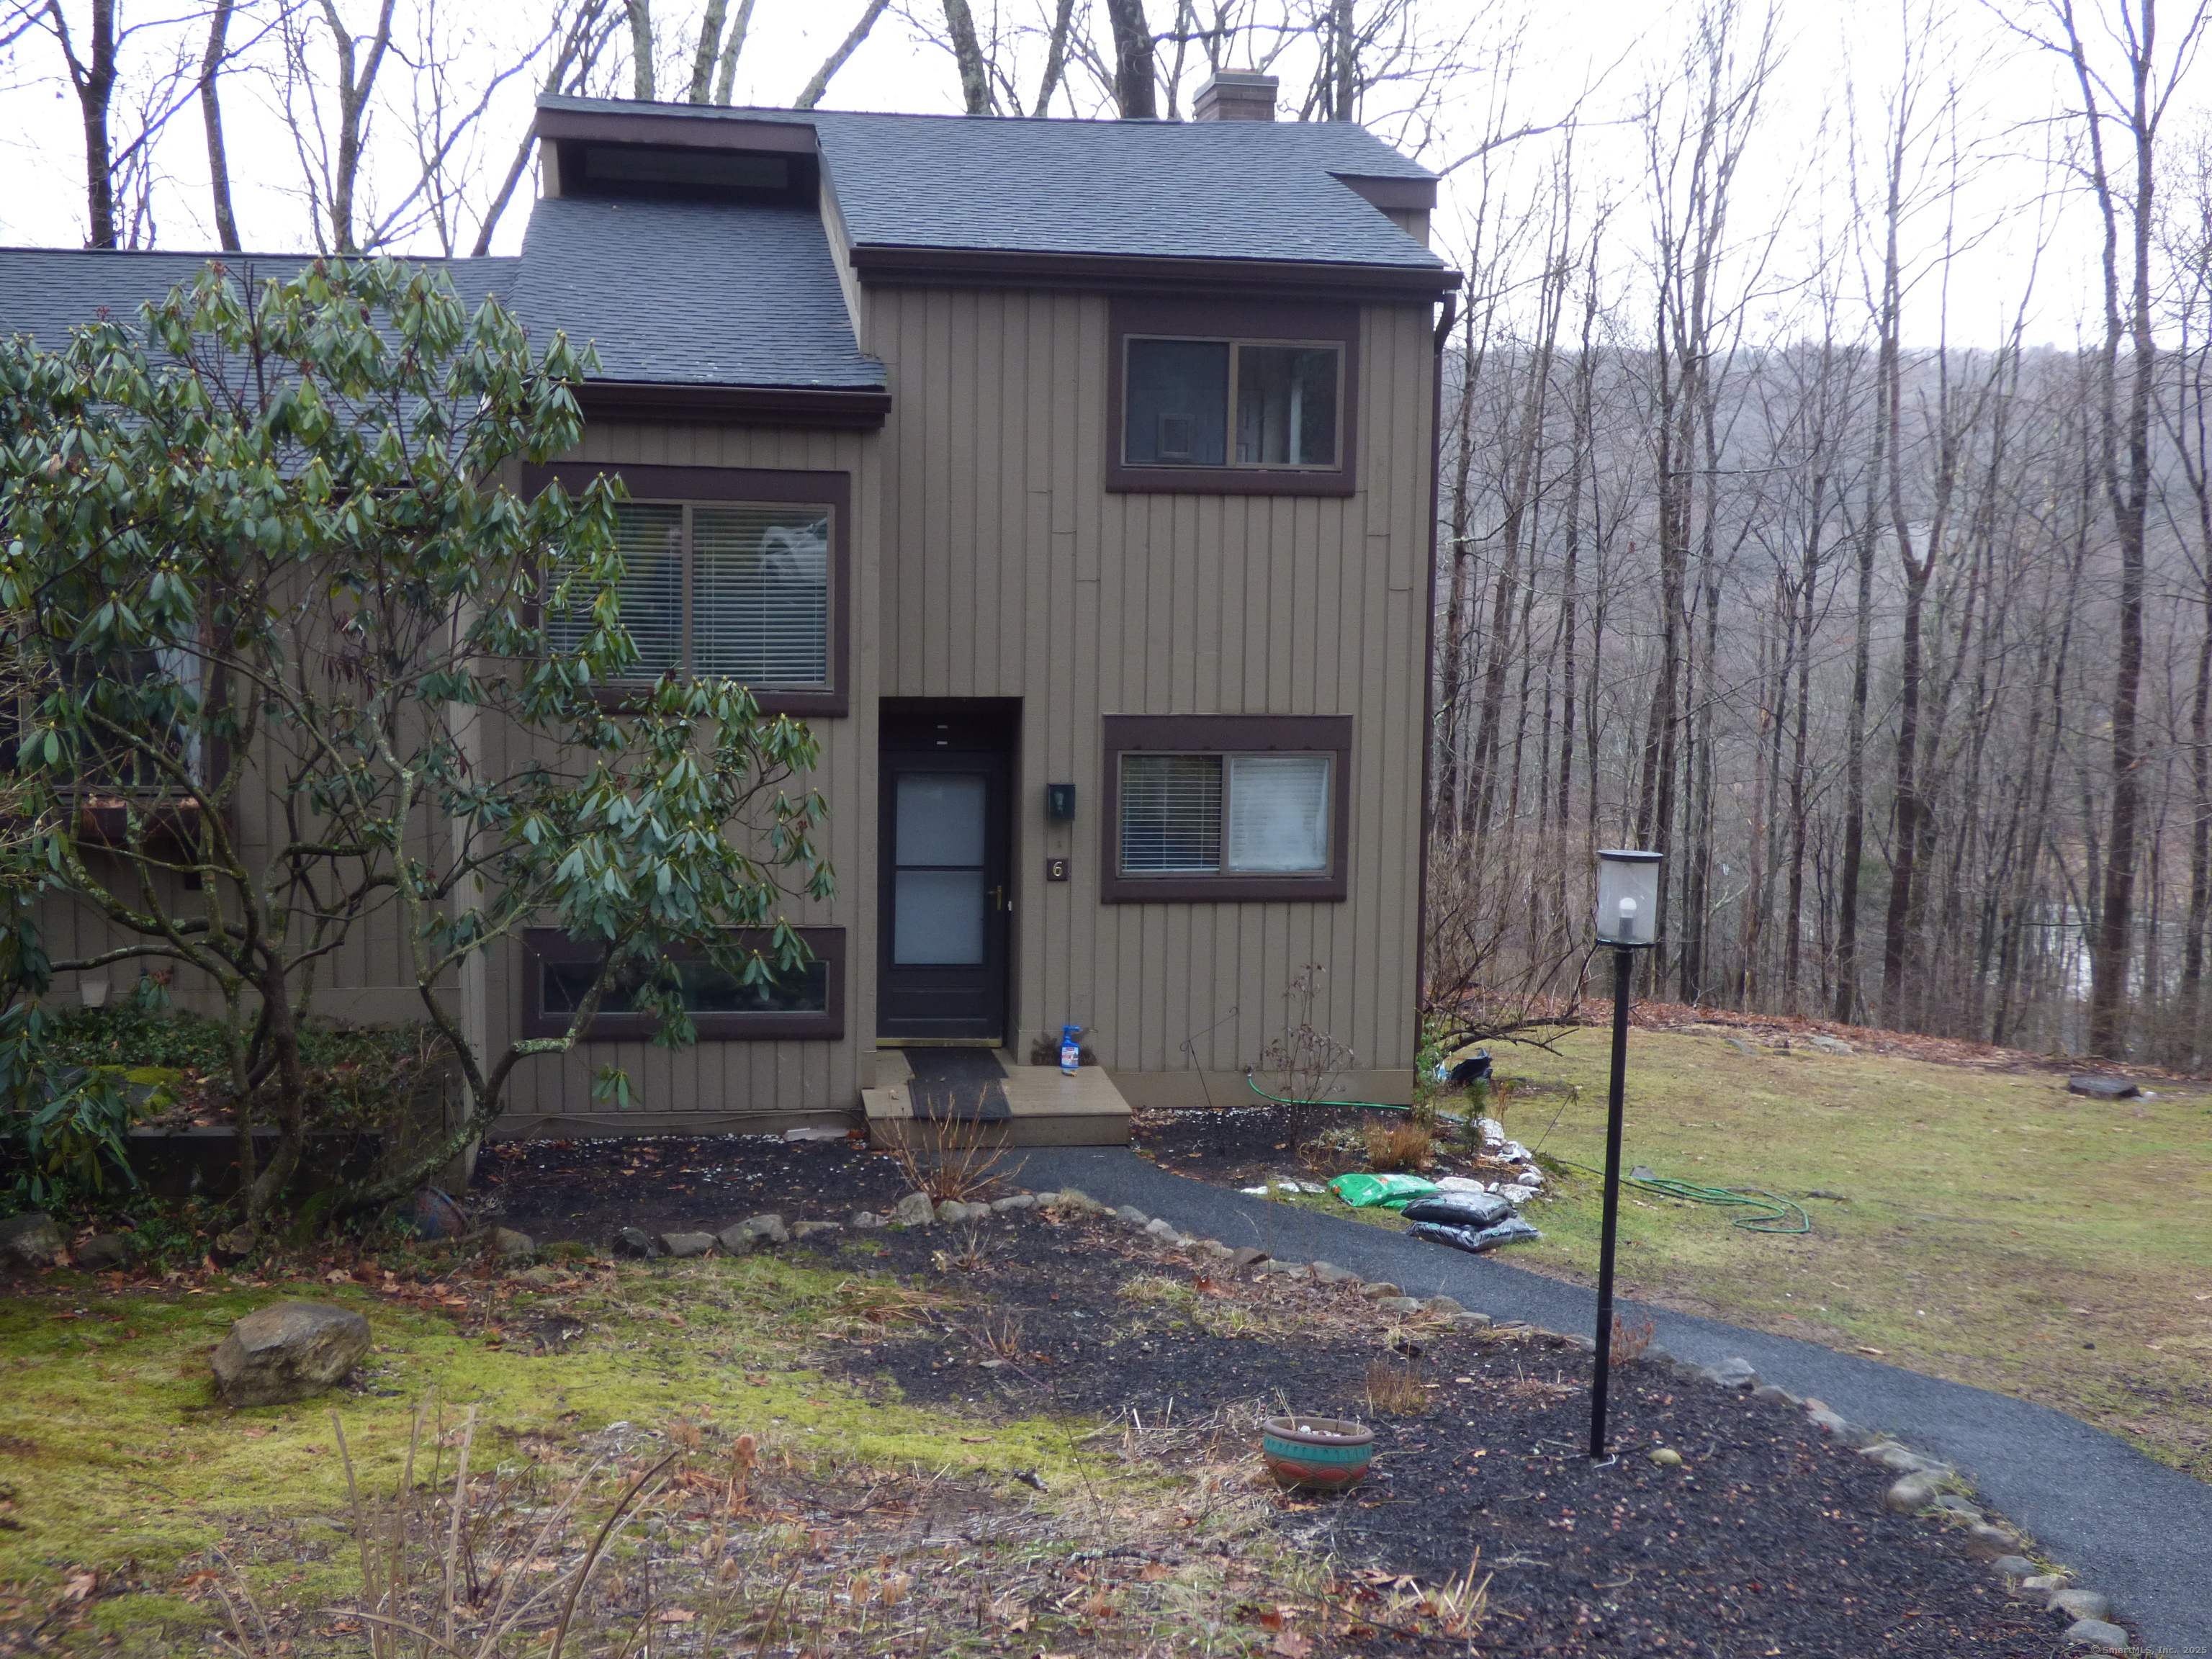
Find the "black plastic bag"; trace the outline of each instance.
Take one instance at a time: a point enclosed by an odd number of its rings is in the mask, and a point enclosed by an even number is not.
[[[1542,1237],[1538,1229],[1516,1217],[1487,1227],[1453,1226],[1433,1223],[1419,1223],[1411,1229],[1412,1235],[1473,1253],[1485,1253],[1504,1244]]]
[[[1408,1203],[1401,1212],[1408,1220],[1479,1229],[1492,1226],[1515,1215],[1515,1206],[1505,1198],[1488,1193],[1441,1193]]]

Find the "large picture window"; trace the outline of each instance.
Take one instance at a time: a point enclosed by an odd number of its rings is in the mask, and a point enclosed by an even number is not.
[[[1112,490],[1348,495],[1354,489],[1352,461],[1358,310],[1349,305],[1154,300],[1124,296],[1109,305],[1112,410],[1107,483]]]
[[[753,690],[765,712],[811,715],[845,714],[849,480],[846,474],[628,465],[618,470],[629,499],[617,507],[617,532],[627,573],[618,587],[623,623],[640,653],[631,676],[640,684],[668,674],[734,678]],[[573,495],[609,466],[563,463],[526,471],[526,489],[556,481]],[[546,617],[547,645],[556,653],[575,649],[588,633],[591,619],[580,610]]]
[[[830,927],[799,928],[813,958],[793,971],[775,973],[767,984],[748,984],[702,957],[678,962],[682,1000],[702,1040],[780,1039],[841,1036],[843,1024],[843,929]],[[598,975],[603,954],[598,946],[573,940],[557,929],[531,929],[524,936],[526,956],[524,1024],[528,1036],[563,1036]],[[641,978],[628,973],[610,987],[584,1036],[590,1040],[650,1039],[658,1027],[658,1018],[636,1000]],[[739,933],[739,945],[767,951],[768,935]]]
[[[1105,792],[1111,819],[1103,891],[1109,902],[1152,899],[1340,898],[1345,890],[1342,844],[1348,820],[1345,790],[1351,731],[1350,717],[1107,716]]]

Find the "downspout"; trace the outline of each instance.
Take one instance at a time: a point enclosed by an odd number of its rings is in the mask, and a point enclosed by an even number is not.
[[[1424,1033],[1421,1005],[1424,998],[1433,811],[1431,797],[1434,751],[1436,627],[1441,456],[1442,360],[1456,315],[1456,294],[1446,293],[1432,337],[1431,459],[1427,522],[1427,580],[1421,597],[1425,610],[1425,633],[1419,836],[1417,895],[1414,1032],[1413,1047],[1418,1089],[1419,1057]]]

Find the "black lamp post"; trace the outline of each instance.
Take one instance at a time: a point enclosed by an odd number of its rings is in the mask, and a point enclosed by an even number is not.
[[[1592,1460],[1605,1459],[1606,1425],[1613,1323],[1613,1293],[1624,1108],[1625,1076],[1631,988],[1636,951],[1655,945],[1658,915],[1661,853],[1611,848],[1599,853],[1597,941],[1613,949],[1615,977],[1613,1018],[1589,1452]]]

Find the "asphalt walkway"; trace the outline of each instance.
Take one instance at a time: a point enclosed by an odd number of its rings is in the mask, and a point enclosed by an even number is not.
[[[1741,1355],[1767,1381],[1954,1464],[1991,1507],[2029,1531],[2048,1558],[2068,1565],[2085,1586],[2104,1591],[2137,1629],[2146,1650],[2174,1659],[2212,1659],[2212,1487],[2154,1462],[2117,1439],[2053,1409],[1796,1340],[1617,1299],[1616,1312],[1637,1311],[1656,1322],[1657,1342],[1680,1358],[1706,1364]],[[1133,1206],[1196,1236],[1261,1248],[1285,1261],[1325,1260],[1415,1296],[1449,1295],[1472,1310],[1568,1333],[1595,1330],[1595,1292],[1518,1268],[1495,1256],[1474,1256],[1391,1231],[1230,1191],[1161,1170],[1121,1147],[1026,1150],[1019,1184],[1036,1191],[1073,1186],[1109,1206]]]

